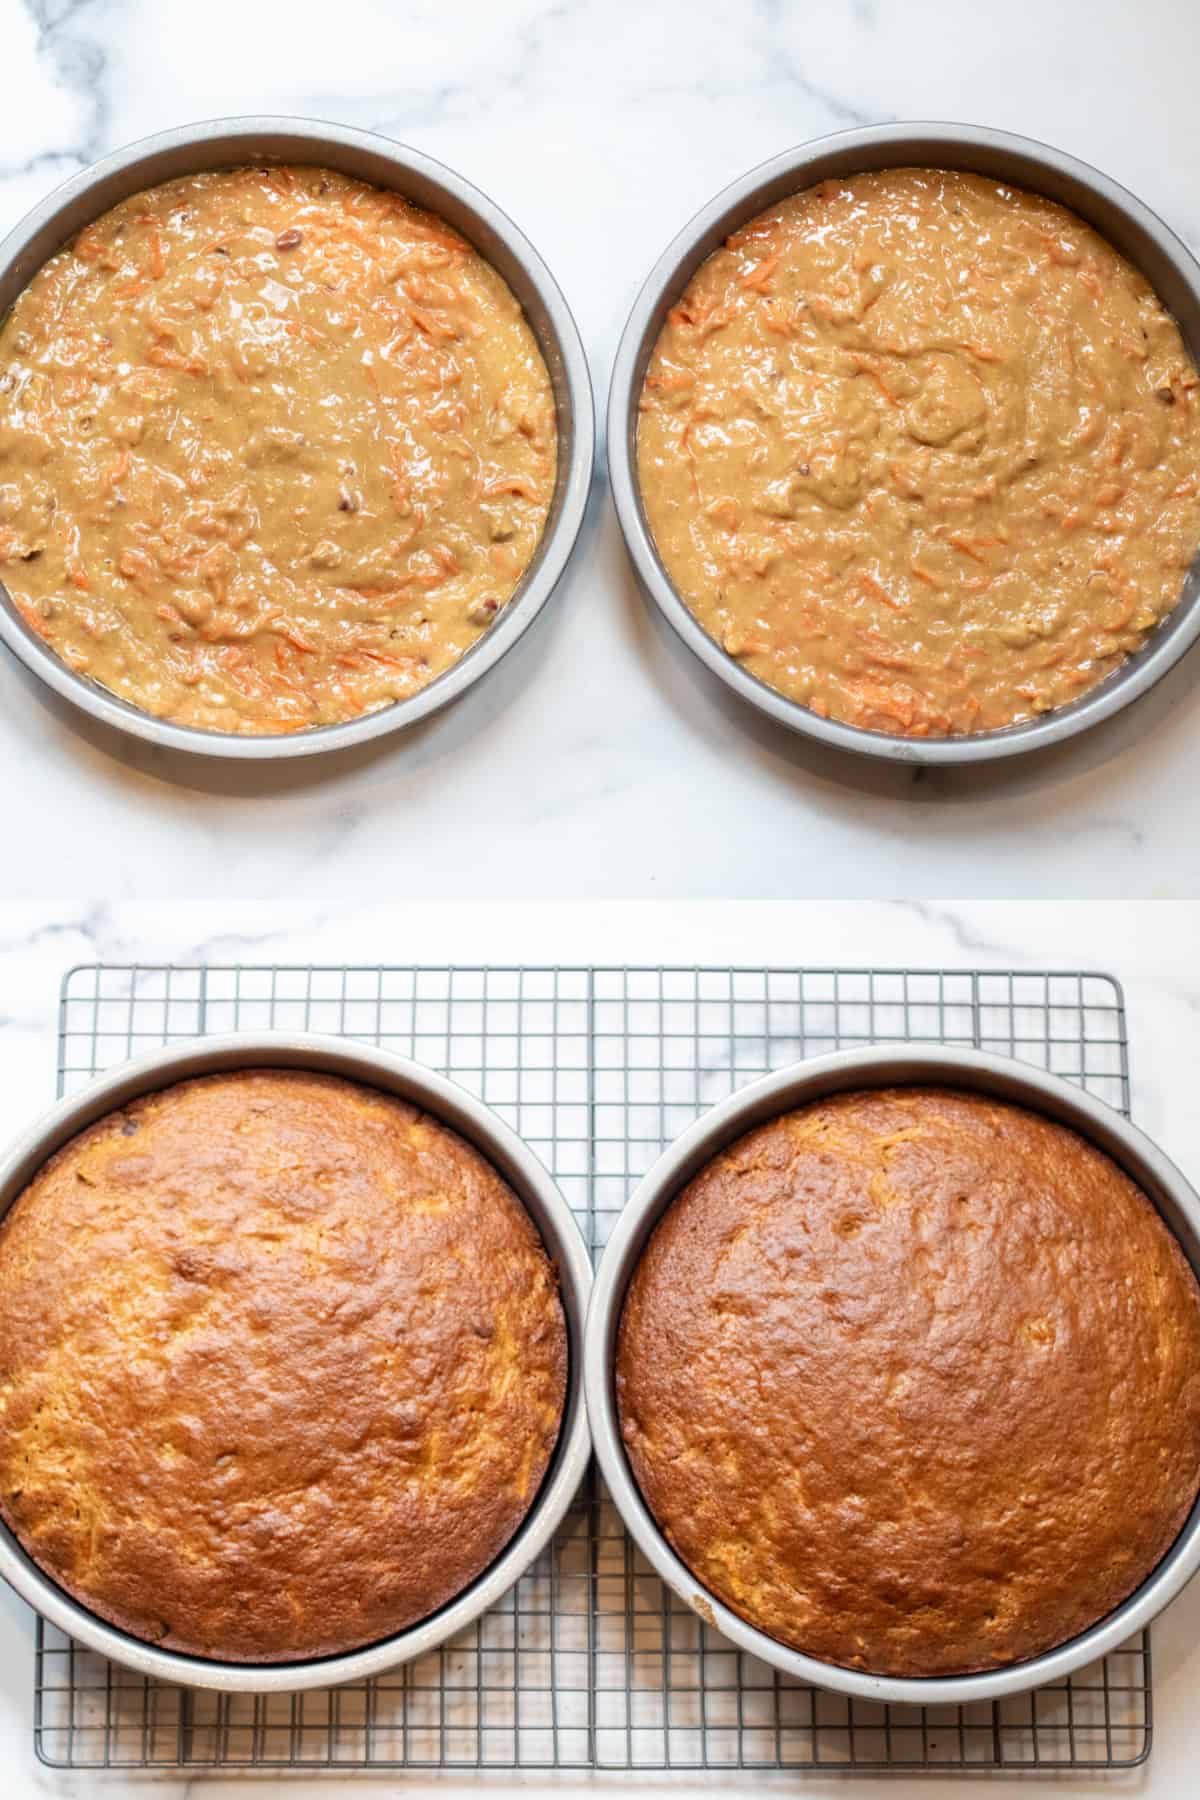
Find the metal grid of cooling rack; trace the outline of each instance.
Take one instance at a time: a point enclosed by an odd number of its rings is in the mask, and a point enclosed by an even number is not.
[[[441,1650],[376,1680],[296,1696],[218,1696],[143,1679],[102,1660],[39,1621],[36,1657],[35,1738],[38,1756],[53,1767],[338,1770],[400,1767],[1017,1771],[1126,1769],[1145,1759],[1151,1743],[1151,1649],[1144,1633],[1090,1669],[1032,1694],[966,1707],[874,1707],[792,1681],[731,1647],[663,1587],[628,1539],[594,1472],[552,1546],[503,1602]],[[1103,974],[893,970],[88,967],[73,970],[64,981],[60,1020],[59,1092],[72,1092],[101,1069],[170,1040],[236,1029],[315,1029],[382,1044],[447,1072],[499,1111],[549,1166],[598,1253],[636,1178],[697,1113],[763,1071],[830,1049],[895,1039],[983,1047],[1046,1066],[1128,1112],[1129,1082],[1124,1008],[1118,984]]]

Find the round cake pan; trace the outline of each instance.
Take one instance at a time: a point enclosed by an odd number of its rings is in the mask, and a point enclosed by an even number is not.
[[[997,730],[941,739],[907,739],[827,720],[758,680],[704,631],[674,587],[659,557],[643,508],[637,474],[636,439],[640,397],[648,362],[668,313],[699,266],[736,228],[783,199],[825,179],[891,167],[932,166],[971,172],[1044,195],[1074,211],[1114,244],[1146,277],[1179,324],[1191,355],[1200,364],[1200,267],[1186,247],[1146,205],[1111,179],[1066,153],[1023,137],[968,125],[923,122],[880,125],[836,133],[785,152],[733,182],[695,216],[668,246],[638,295],[618,348],[609,395],[607,446],[612,492],[623,533],[641,583],[673,629],[708,668],[742,698],[772,719],[827,746],[903,764],[937,765],[989,762],[1060,743],[1119,711],[1157,683],[1200,637],[1200,556],[1192,563],[1176,607],[1119,669],[1080,699],[1029,722]]]
[[[286,1692],[327,1686],[380,1673],[442,1645],[504,1595],[549,1544],[583,1478],[590,1457],[590,1438],[582,1391],[582,1341],[592,1270],[583,1237],[566,1202],[540,1161],[489,1108],[455,1083],[403,1057],[335,1037],[265,1033],[218,1036],[182,1043],[122,1065],[55,1107],[10,1150],[0,1166],[0,1218],[48,1158],[83,1129],[140,1096],[193,1077],[248,1068],[294,1068],[331,1074],[377,1088],[420,1107],[467,1139],[505,1179],[527,1209],[557,1270],[569,1344],[568,1388],[559,1440],[537,1497],[517,1533],[498,1558],[453,1601],[413,1627],[343,1655],[266,1665],[229,1663],[163,1651],[103,1621],[69,1596],[38,1568],[6,1526],[0,1523],[0,1573],[30,1605],[81,1644],[144,1675],[219,1691]]]
[[[1104,1656],[1142,1628],[1178,1593],[1200,1565],[1200,1501],[1165,1558],[1126,1602],[1086,1632],[1041,1656],[982,1673],[942,1678],[896,1678],[880,1676],[821,1661],[791,1649],[745,1622],[699,1584],[656,1525],[629,1466],[620,1431],[613,1378],[617,1333],[628,1285],[657,1220],[689,1180],[735,1139],[779,1114],[842,1091],[929,1083],[980,1092],[1036,1111],[1073,1129],[1111,1157],[1154,1202],[1200,1278],[1200,1199],[1177,1168],[1123,1116],[1054,1075],[1009,1059],[967,1050],[900,1045],[840,1052],[781,1069],[745,1087],[701,1117],[662,1155],[639,1185],[621,1214],[597,1271],[585,1333],[584,1384],[595,1449],[604,1479],[630,1533],[664,1581],[709,1624],[740,1649],[807,1683],[873,1701],[922,1705],[987,1700],[1055,1682]]]
[[[59,185],[0,244],[0,321],[43,263],[92,221],[127,197],[148,187],[194,173],[254,164],[295,163],[327,167],[396,192],[438,214],[471,242],[508,282],[535,333],[553,385],[557,415],[558,465],[555,492],[537,553],[512,599],[461,660],[412,697],[349,722],[271,736],[245,736],[168,723],[140,710],[67,666],[24,622],[0,583],[0,636],[11,651],[50,688],[104,724],[170,749],[241,760],[275,760],[344,749],[402,729],[449,704],[494,666],[532,624],[562,576],[582,524],[592,478],[595,432],[593,402],[586,358],[574,319],[556,282],[528,240],[492,201],[459,175],[425,155],[380,136],[322,121],[269,116],[222,119],[173,128],[120,149]]]

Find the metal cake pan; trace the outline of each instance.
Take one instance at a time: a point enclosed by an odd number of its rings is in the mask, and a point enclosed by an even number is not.
[[[43,263],[88,224],[131,194],[183,175],[250,164],[292,162],[329,167],[401,194],[440,215],[473,244],[510,284],[536,336],[555,391],[559,465],[555,491],[538,551],[512,599],[462,659],[414,696],[347,723],[270,736],[244,736],[169,723],[142,711],[71,669],[25,624],[0,583],[0,639],[39,678],[58,694],[108,726],[170,749],[241,760],[277,760],[345,749],[402,729],[447,705],[487,673],[527,630],[551,596],[568,562],[581,526],[591,484],[595,434],[594,411],[586,357],[574,319],[553,277],[529,241],[493,201],[456,173],[422,153],[372,133],[308,119],[256,116],[213,120],[163,131],[112,153],[55,188],[0,244],[0,321]]]
[[[614,501],[626,543],[641,583],[672,629],[719,679],[767,717],[827,746],[910,766],[990,762],[1061,743],[1118,712],[1154,686],[1200,637],[1200,555],[1193,561],[1178,604],[1119,669],[1079,699],[1029,722],[974,735],[939,739],[907,739],[827,720],[761,682],[708,635],[679,596],[659,558],[641,501],[636,462],[638,407],[646,366],[667,314],[699,266],[736,228],[784,198],[827,178],[891,167],[921,165],[968,171],[1037,192],[1071,209],[1112,242],[1145,275],[1178,323],[1192,357],[1200,365],[1200,267],[1185,245],[1146,205],[1112,179],[1065,152],[1020,136],[966,124],[909,122],[842,131],[791,149],[752,170],[719,193],[674,238],[646,280],[629,317],[615,360],[608,403],[607,452]]]
[[[298,1068],[343,1076],[416,1104],[471,1142],[510,1184],[532,1219],[558,1272],[569,1343],[568,1387],[559,1440],[538,1495],[516,1534],[497,1559],[453,1601],[412,1627],[346,1654],[266,1665],[232,1663],[164,1651],[103,1621],[65,1593],[33,1562],[7,1527],[0,1523],[0,1573],[31,1606],[79,1643],[145,1676],[227,1692],[293,1692],[372,1676],[434,1649],[478,1617],[508,1591],[549,1543],[579,1487],[590,1458],[590,1437],[582,1391],[582,1339],[592,1270],[583,1237],[565,1200],[538,1158],[487,1106],[456,1084],[404,1057],[335,1037],[280,1033],[240,1033],[185,1042],[123,1064],[55,1107],[14,1145],[0,1164],[0,1218],[51,1154],[92,1123],[139,1096],[192,1077],[253,1067]]]
[[[597,1271],[586,1329],[583,1378],[596,1456],[613,1500],[635,1541],[669,1587],[737,1648],[807,1683],[864,1699],[920,1705],[990,1700],[1060,1680],[1105,1655],[1142,1628],[1175,1597],[1200,1565],[1200,1500],[1169,1552],[1146,1580],[1120,1607],[1079,1636],[1035,1658],[982,1673],[939,1678],[898,1678],[875,1675],[818,1660],[786,1646],[745,1622],[699,1583],[668,1543],[645,1503],[626,1456],[620,1432],[614,1384],[615,1347],[626,1289],[655,1224],[685,1184],[734,1139],[780,1113],[847,1089],[930,1083],[976,1091],[1027,1107],[1070,1127],[1110,1156],[1155,1203],[1200,1279],[1200,1197],[1163,1153],[1120,1114],[1073,1086],[1035,1067],[980,1052],[939,1047],[887,1045],[831,1054],[779,1070],[743,1088],[704,1115],[677,1139],[644,1177],[621,1214]]]

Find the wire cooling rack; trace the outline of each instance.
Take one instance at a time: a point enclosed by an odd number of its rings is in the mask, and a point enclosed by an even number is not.
[[[40,1759],[58,1768],[492,1768],[1090,1771],[1130,1768],[1148,1755],[1151,1738],[1151,1649],[1144,1633],[1085,1671],[1028,1695],[958,1708],[866,1705],[789,1679],[733,1648],[670,1593],[631,1544],[594,1471],[552,1545],[504,1601],[439,1651],[377,1679],[295,1696],[218,1696],[144,1679],[110,1664],[38,1621],[34,1739]],[[378,1043],[447,1072],[500,1112],[549,1166],[598,1253],[636,1178],[697,1113],[763,1071],[820,1052],[884,1039],[977,1046],[1043,1065],[1129,1112],[1127,1041],[1122,994],[1113,979],[1099,974],[756,969],[209,968],[89,966],[73,970],[62,985],[59,1092],[72,1092],[102,1069],[173,1039],[237,1029],[313,1029]]]

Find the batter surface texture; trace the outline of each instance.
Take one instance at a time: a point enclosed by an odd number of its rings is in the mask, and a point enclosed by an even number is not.
[[[1141,275],[1078,217],[1045,199],[961,172],[901,168],[829,181],[792,197],[737,231],[700,268],[669,315],[647,369],[639,423],[637,467],[646,515],[667,574],[704,629],[761,681],[826,718],[893,735],[940,737],[1006,727],[1071,702],[1113,672],[1177,603],[1200,540],[1200,414],[1196,370],[1177,328]]]
[[[509,601],[536,550],[555,487],[556,429],[552,387],[535,339],[508,284],[457,232],[396,194],[314,167],[274,167],[196,174],[133,196],[95,222],[37,273],[0,332],[0,576],[25,620],[68,664],[146,712],[180,723],[230,733],[269,734],[347,721],[412,695],[460,659]]]

